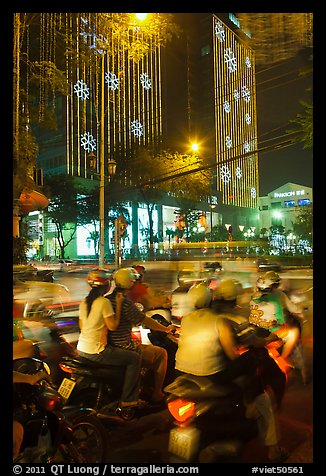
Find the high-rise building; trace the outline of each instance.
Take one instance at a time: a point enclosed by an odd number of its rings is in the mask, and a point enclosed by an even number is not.
[[[233,14],[192,13],[190,14],[175,14],[176,19],[180,21],[184,33],[180,40],[177,48],[173,45],[168,46],[169,54],[172,59],[173,67],[170,73],[170,88],[175,87],[184,92],[183,98],[179,98],[180,110],[174,102],[170,109],[170,133],[177,148],[194,140],[200,144],[199,152],[212,167],[213,189],[219,191],[224,204],[239,207],[256,208],[259,191],[258,180],[259,176],[258,165],[255,69],[255,60],[253,51],[248,45],[245,33],[240,36],[233,31],[230,26],[237,19]],[[179,85],[181,76],[183,85]]]
[[[119,32],[114,14],[106,14],[105,20],[95,13],[46,13],[41,15],[39,53],[43,60],[56,62],[63,70],[68,87],[67,95],[53,98],[55,112],[59,120],[59,130],[57,134],[41,134],[40,162],[45,175],[50,172],[63,173],[85,178],[96,178],[94,171],[89,169],[88,157],[91,152],[100,157],[100,147],[104,148],[105,162],[110,158],[115,160],[122,168],[141,146],[150,144],[156,152],[161,148],[162,134],[162,126],[161,47],[155,45],[158,35],[151,38],[151,48],[138,62],[133,61],[136,47],[140,47],[143,41],[149,41],[146,37],[146,26],[138,26],[130,14],[125,14],[126,18]],[[40,88],[40,116],[44,110],[44,102],[49,101],[49,92]],[[102,27],[104,22],[111,25],[111,29]],[[97,174],[101,161],[97,160]]]

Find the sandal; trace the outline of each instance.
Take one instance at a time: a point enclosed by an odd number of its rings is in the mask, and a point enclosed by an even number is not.
[[[126,402],[120,402],[119,407],[123,409],[125,408],[138,407],[136,408],[142,407],[146,405],[146,402],[143,400],[140,399],[136,401]]]

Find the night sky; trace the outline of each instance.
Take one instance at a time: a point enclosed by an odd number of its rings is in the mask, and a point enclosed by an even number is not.
[[[301,52],[295,57],[279,63],[256,68],[257,104],[257,112],[259,148],[282,140],[286,130],[293,128],[289,121],[295,118],[297,113],[303,113],[304,109],[299,102],[299,99],[310,100],[312,93],[306,89],[312,86],[312,76],[297,76],[304,67],[312,63],[307,60],[307,53]],[[312,149],[303,149],[303,144],[301,143],[283,149],[260,153],[259,158],[260,190],[260,196],[265,195],[288,182],[310,187],[313,187],[313,168]],[[272,138],[274,141],[265,141]]]

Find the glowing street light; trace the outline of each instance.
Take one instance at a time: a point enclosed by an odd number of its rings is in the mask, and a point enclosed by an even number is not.
[[[148,14],[149,13],[136,13],[135,15],[138,20],[143,21],[145,20]]]

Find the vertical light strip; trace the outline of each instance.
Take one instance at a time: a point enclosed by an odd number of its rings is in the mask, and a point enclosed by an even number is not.
[[[67,84],[70,85],[70,95],[67,95],[66,100],[66,166],[67,174],[70,175],[70,128],[71,130],[70,123],[70,116],[72,113],[72,105],[71,103],[73,95],[73,89],[71,84],[69,72],[70,72],[69,56],[67,52],[70,46],[69,44],[67,32],[68,28],[68,15],[66,12],[65,17],[65,27],[66,31],[65,40],[66,55],[65,53],[66,63],[66,74]]]
[[[244,145],[247,140],[252,151],[254,146],[257,142],[256,96],[255,74],[253,52],[238,36],[218,19],[213,15],[213,48],[215,123],[216,132],[215,139],[216,143],[218,174],[218,185],[221,192],[223,203],[251,207],[257,207],[257,198],[251,197],[251,188],[255,186],[257,197],[259,192],[258,185],[258,154],[254,153],[250,156],[224,164],[231,171],[231,182],[223,182],[221,175],[221,161],[235,157],[244,153]],[[229,71],[224,59],[224,50],[229,47],[237,61],[237,70],[233,72]],[[218,21],[223,25],[226,40],[220,43],[215,34],[215,25]],[[250,93],[250,102],[246,102],[242,95],[242,87],[247,88]],[[230,101],[231,111],[227,114],[224,110],[224,100]],[[251,125],[247,124],[245,120],[246,111],[251,115]],[[226,144],[226,135],[232,139],[232,147],[228,148]],[[241,168],[242,177],[238,179],[236,175],[237,166]],[[251,61],[251,68],[247,68],[245,61],[248,56]],[[236,101],[234,95],[236,89],[240,96]]]

